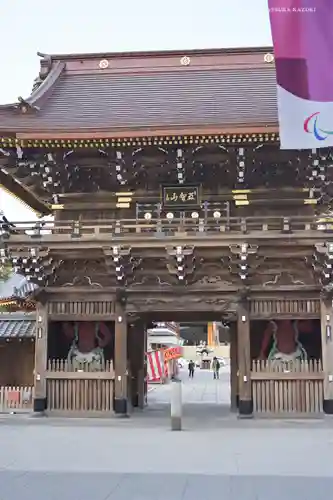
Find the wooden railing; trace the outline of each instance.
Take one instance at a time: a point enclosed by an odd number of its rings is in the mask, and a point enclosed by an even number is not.
[[[80,373],[84,372],[85,373],[96,374],[96,378],[100,378],[98,374],[103,373],[107,373],[114,376],[113,362],[112,360],[108,360],[104,362],[97,365],[94,365],[90,363],[84,363],[80,364],[72,362],[70,362],[66,359],[48,359],[47,372],[62,373]],[[94,376],[91,377],[94,378]]]
[[[291,363],[282,363],[275,361],[269,361],[263,360],[253,362],[251,376],[254,413],[276,416],[304,414],[314,415],[322,413],[323,409],[323,380],[324,378],[321,360],[298,361]]]
[[[70,363],[65,360],[50,360],[48,363],[48,369],[46,373],[47,387],[47,391],[48,413],[53,415],[76,416],[105,416],[113,414],[114,380],[115,376],[112,361],[108,361],[99,366],[86,364],[79,365]]]
[[[64,315],[76,317],[83,316],[94,316],[98,315],[111,317],[114,313],[114,302],[111,300],[106,301],[88,300],[75,300],[77,301],[71,300],[73,301],[50,301],[47,306],[49,315],[57,316],[61,318]]]
[[[17,412],[31,411],[33,407],[33,387],[29,386],[0,386],[0,412],[4,413]]]
[[[55,234],[59,240],[59,235],[75,238],[85,237],[102,239],[111,236],[159,234],[171,235],[180,232],[184,232],[196,234],[201,232],[208,233],[235,233],[244,234],[256,232],[266,232],[271,231],[291,234],[295,232],[314,231],[329,232],[333,231],[333,218],[321,218],[310,216],[294,216],[290,217],[274,216],[264,216],[260,217],[230,217],[217,219],[211,218],[202,219],[182,218],[167,219],[167,217],[147,220],[142,219],[100,220],[88,220],[84,221],[74,220],[69,221],[21,222],[13,222],[13,227],[2,223],[1,232],[4,239],[16,236],[28,236],[32,239],[42,237],[53,242]]]
[[[269,298],[267,299],[256,300],[254,299],[250,301],[250,312],[251,318],[256,319],[256,318],[261,319],[269,317],[277,318],[285,315],[289,316],[293,315],[299,317],[301,316],[306,317],[312,316],[316,318],[320,318],[320,302],[319,295],[317,299],[307,299],[301,298],[294,300],[290,300],[290,298],[274,299]]]

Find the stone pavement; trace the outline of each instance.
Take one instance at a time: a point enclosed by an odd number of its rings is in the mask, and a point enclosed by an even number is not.
[[[230,405],[230,380],[229,365],[220,369],[220,380],[213,380],[213,373],[209,370],[196,370],[193,379],[189,379],[187,370],[183,368],[180,372],[180,377],[183,381],[182,388],[182,398],[185,405],[194,403],[207,404],[211,404]],[[149,401],[151,405],[170,403],[170,388],[171,384],[165,385],[155,385],[155,390],[149,394]]]
[[[208,500],[220,498],[224,500],[285,500],[327,500],[332,496],[333,480],[333,422],[328,419],[321,421],[269,421],[239,420],[223,412],[224,405],[214,403],[214,398],[224,393],[222,389],[213,390],[211,381],[200,373],[196,381],[185,381],[184,394],[190,401],[185,405],[184,432],[170,432],[166,412],[167,404],[166,389],[162,388],[153,391],[156,406],[147,412],[139,413],[130,419],[92,420],[35,419],[16,416],[0,418],[0,500],[181,500]],[[201,394],[201,401],[207,399],[206,404],[193,403],[194,393]],[[192,409],[186,415],[186,408]]]

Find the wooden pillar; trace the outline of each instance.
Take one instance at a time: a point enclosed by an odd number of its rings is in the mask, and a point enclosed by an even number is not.
[[[145,351],[146,353],[145,344],[145,339],[146,335],[145,328],[145,323],[140,321],[138,328],[139,328],[138,333],[137,357],[138,365],[138,378],[137,382],[138,394],[138,408],[143,409],[145,405]]]
[[[148,342],[147,325],[145,322],[144,327],[143,351],[144,363],[143,371],[144,385],[144,399],[143,406],[146,406],[148,403],[148,382],[147,363],[147,359],[146,355],[148,348]]]
[[[117,301],[115,308],[115,347],[114,351],[115,377],[115,391],[114,410],[116,414],[123,415],[127,415],[128,411],[128,387],[127,354],[127,320],[125,310],[122,304]]]
[[[133,407],[133,394],[135,394],[135,370],[133,362],[134,356],[135,347],[133,341],[133,330],[130,323],[127,317],[127,359],[126,368],[127,392],[127,414],[131,414]]]
[[[129,340],[129,357],[130,361],[132,382],[131,387],[132,406],[135,407],[144,408],[144,322],[138,321],[132,325],[129,330],[130,335]]]
[[[253,412],[253,406],[251,384],[251,370],[250,347],[250,328],[249,305],[247,300],[243,300],[238,303],[237,332],[238,356],[238,373],[239,405],[238,407],[240,416],[251,416]]]
[[[332,299],[325,298],[321,298],[321,329],[322,351],[322,359],[324,375],[324,397],[323,408],[325,413],[329,414],[333,414],[333,316]]]
[[[127,327],[127,357],[128,375],[127,379],[128,387],[128,398],[131,407],[136,406],[135,401],[135,397],[137,390],[136,385],[137,381],[137,377],[136,372],[137,372],[136,365],[136,340],[135,336],[134,325],[128,322]]]
[[[230,326],[230,339],[229,337],[230,345],[230,407],[231,411],[237,411],[238,407],[238,351],[237,353],[238,348],[237,343],[237,326],[234,321]]]
[[[48,318],[47,305],[43,305],[39,303],[36,310],[36,329],[35,352],[34,384],[34,397],[33,408],[36,413],[42,414],[47,409],[47,393],[46,380],[48,337]]]

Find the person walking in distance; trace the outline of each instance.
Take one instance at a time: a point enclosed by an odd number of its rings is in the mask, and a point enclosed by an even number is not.
[[[188,363],[189,378],[192,378],[193,380],[194,375],[195,365],[193,361],[194,360],[190,360],[189,365]]]
[[[215,379],[219,379],[220,362],[219,361],[216,356],[215,358],[214,356],[212,364],[213,374],[213,378]]]

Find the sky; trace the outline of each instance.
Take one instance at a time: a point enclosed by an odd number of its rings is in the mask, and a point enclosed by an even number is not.
[[[165,2],[149,0],[96,0],[83,2],[78,0],[1,0],[0,21],[1,70],[0,87],[0,104],[17,101],[18,96],[27,97],[30,93],[33,81],[39,70],[39,59],[36,55],[37,51],[50,54],[147,50],[189,49],[264,46],[272,45],[271,39],[267,0],[169,0]],[[21,204],[6,193],[0,191],[0,206],[9,220],[24,221],[35,220],[35,215]]]

